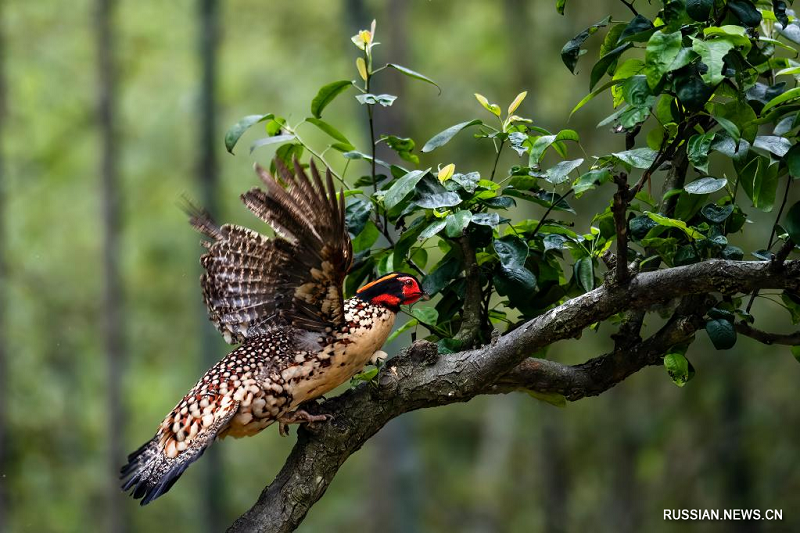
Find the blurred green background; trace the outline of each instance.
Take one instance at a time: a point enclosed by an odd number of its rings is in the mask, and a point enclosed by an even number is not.
[[[253,439],[226,440],[188,471],[170,493],[143,509],[113,488],[123,456],[151,437],[162,418],[208,366],[228,349],[204,317],[198,283],[200,246],[178,205],[183,194],[212,204],[218,218],[263,229],[238,201],[238,194],[257,184],[251,164],[270,161],[270,148],[248,155],[244,142],[234,158],[223,150],[223,131],[245,114],[275,112],[297,122],[308,114],[309,102],[325,82],[356,77],[351,35],[377,17],[378,60],[397,62],[436,79],[444,92],[389,72],[379,78],[377,91],[400,95],[392,109],[378,109],[378,131],[414,137],[418,145],[451,124],[483,116],[473,92],[505,104],[523,89],[529,92],[521,110],[546,129],[577,129],[588,154],[624,149],[624,139],[594,125],[611,112],[609,96],[598,98],[567,122],[570,109],[587,93],[590,60],[584,58],[575,77],[560,63],[559,50],[568,39],[608,14],[631,18],[623,3],[606,0],[567,4],[567,16],[558,16],[552,1],[296,0],[292,1],[222,0],[203,26],[201,0],[119,2],[113,13],[110,43],[118,68],[114,97],[119,232],[108,234],[100,163],[106,134],[98,124],[98,1],[69,2],[8,0],[2,3],[4,114],[0,130],[3,196],[0,251],[7,269],[2,279],[2,433],[0,530],[18,532],[139,531],[219,531],[247,509],[280,468],[294,441],[271,428]],[[602,396],[557,409],[521,394],[478,398],[468,403],[408,414],[391,423],[346,463],[300,531],[477,532],[800,530],[798,448],[800,422],[797,389],[800,367],[785,347],[766,347],[744,338],[729,352],[715,352],[703,333],[688,353],[698,374],[683,390],[675,387],[661,367],[648,368]],[[783,508],[783,523],[664,523],[664,508]],[[494,153],[463,135],[443,149],[422,157],[423,167],[455,162],[458,168],[489,171]],[[368,143],[365,113],[348,92],[326,110],[326,117],[364,150]],[[547,356],[566,363],[581,362],[608,349],[612,326],[554,347]],[[212,157],[204,144],[202,60],[216,57]],[[762,328],[789,330],[788,314],[764,297],[754,307]],[[118,310],[121,340],[115,351],[122,380],[115,384],[105,336],[110,308]],[[610,200],[610,189],[575,201],[577,225],[587,231],[591,210]],[[106,302],[104,251],[118,264],[121,292]],[[210,20],[219,28],[215,57],[201,47]],[[752,231],[745,249],[764,247],[769,224]],[[209,163],[220,173],[212,201],[207,194]],[[392,354],[410,341],[406,334],[386,349]],[[515,157],[506,152],[500,169],[512,165]],[[588,44],[590,57],[596,56],[599,39]]]

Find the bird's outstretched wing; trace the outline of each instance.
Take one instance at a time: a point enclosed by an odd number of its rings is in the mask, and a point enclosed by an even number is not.
[[[261,334],[273,324],[283,323],[308,331],[323,332],[341,324],[344,319],[342,284],[352,261],[352,247],[346,227],[343,194],[336,195],[330,170],[326,168],[324,181],[312,160],[309,176],[296,160],[291,170],[276,159],[277,177],[256,164],[256,170],[267,190],[255,188],[240,196],[252,212],[275,230],[276,238],[269,238],[244,227],[232,225],[217,226],[206,213],[195,211],[190,218],[191,225],[211,239],[203,244],[209,250],[200,260],[206,271],[201,280],[204,298],[212,321],[229,343],[237,343]]]

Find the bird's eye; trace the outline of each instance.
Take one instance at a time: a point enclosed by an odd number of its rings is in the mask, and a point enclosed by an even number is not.
[[[406,286],[412,286],[413,283],[412,280],[405,280],[405,282],[404,282]]]

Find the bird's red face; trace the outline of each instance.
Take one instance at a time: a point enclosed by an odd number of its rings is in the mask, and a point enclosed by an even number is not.
[[[380,305],[388,308],[396,312],[400,305],[410,305],[421,299],[428,299],[428,295],[423,290],[415,277],[408,274],[395,272],[382,277],[364,286],[356,292],[358,297],[375,305]]]

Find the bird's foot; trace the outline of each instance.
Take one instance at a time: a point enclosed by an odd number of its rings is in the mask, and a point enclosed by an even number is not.
[[[333,419],[333,415],[329,414],[325,414],[313,415],[302,409],[297,409],[278,418],[279,428],[279,432],[281,436],[287,436],[289,433],[288,425],[295,423],[299,424],[303,423],[310,424],[327,421]]]
[[[374,353],[371,357],[369,362],[376,367],[380,368],[387,358],[389,356],[385,351],[379,350],[374,352]]]

